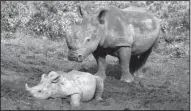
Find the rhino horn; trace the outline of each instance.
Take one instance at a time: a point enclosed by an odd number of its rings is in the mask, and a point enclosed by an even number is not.
[[[78,16],[82,18],[87,16],[88,14],[86,11],[81,8],[81,6],[78,6],[77,9]]]
[[[76,49],[77,48],[76,44],[76,40],[72,37],[66,36],[66,41],[68,48],[72,49]]]
[[[72,40],[69,36],[68,38],[68,34],[65,39],[68,47],[71,47],[72,41]]]
[[[29,87],[27,83],[25,85],[26,90],[31,91],[32,88]]]

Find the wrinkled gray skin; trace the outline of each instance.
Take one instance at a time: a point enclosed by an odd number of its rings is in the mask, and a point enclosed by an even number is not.
[[[98,65],[98,70],[96,74],[100,76],[104,79],[106,78],[105,72],[106,68],[106,62],[105,58],[108,54],[113,56],[118,57],[121,68],[122,73],[121,80],[127,82],[131,82],[134,80],[134,76],[132,74],[142,67],[145,63],[152,50],[152,48],[156,42],[160,31],[160,20],[151,13],[142,8],[138,8],[130,7],[122,10],[117,8],[113,6],[111,6],[104,8],[100,9],[97,14],[89,14],[84,10],[78,6],[78,15],[83,19],[81,23],[73,24],[72,27],[72,31],[67,33],[66,41],[69,49],[68,59],[72,61],[82,62],[86,57],[92,53],[96,60]]]
[[[95,76],[89,73],[73,70],[69,72],[68,73],[60,71],[54,72],[56,71],[51,71],[48,75],[44,74],[41,76],[41,80],[39,84],[33,87],[29,87],[26,83],[26,90],[30,92],[35,98],[41,99],[45,99],[58,97],[65,98],[70,97],[71,110],[72,109],[76,109],[80,108],[80,102],[83,101],[89,101],[93,99],[94,96],[96,100],[101,101],[102,99],[101,97],[104,89],[104,85],[103,80],[101,77],[97,76]]]

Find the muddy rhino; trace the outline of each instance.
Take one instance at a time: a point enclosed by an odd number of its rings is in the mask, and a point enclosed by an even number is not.
[[[77,11],[79,16],[82,17],[82,22],[78,23],[72,24],[70,32],[67,32],[66,42],[69,49],[68,60],[82,62],[86,57],[92,53],[96,60],[98,65],[98,70],[96,74],[100,76],[104,79],[106,78],[105,72],[106,68],[106,55],[110,55],[118,57],[121,68],[121,74],[122,72],[121,80],[127,82],[132,82],[134,79],[134,73],[144,65],[146,61],[152,50],[152,48],[156,42],[160,31],[160,20],[154,15],[143,8],[139,8],[131,7],[124,9],[119,9],[114,6],[109,6],[101,9],[96,13],[92,14],[88,13],[79,6]]]
[[[101,101],[102,99],[102,95],[104,87],[103,79],[101,77],[97,76],[95,76],[89,73],[73,70],[69,72],[68,73],[59,71],[55,72],[56,71],[51,71],[48,75],[46,74],[42,74],[40,83],[37,86],[31,87],[28,86],[27,83],[25,84],[26,90],[30,92],[33,96],[39,99],[47,99],[52,98],[59,97],[63,98],[70,97],[71,110],[72,109],[80,108],[80,102],[87,101],[89,101],[93,99],[94,96],[97,101]]]

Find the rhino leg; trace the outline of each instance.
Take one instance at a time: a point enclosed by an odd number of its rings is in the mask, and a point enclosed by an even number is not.
[[[98,70],[95,75],[99,76],[105,80],[106,78],[105,72],[106,68],[106,57],[105,59],[106,55],[107,54],[103,54],[97,51],[93,52],[93,55],[97,62],[98,66]]]
[[[98,101],[102,101],[103,99],[102,100],[102,96],[104,89],[104,80],[100,77],[99,76],[95,76],[96,78],[96,86],[95,99]]]
[[[137,56],[138,55],[132,56],[132,58],[130,64],[131,73],[135,73],[137,75],[135,76],[142,77],[143,77],[142,71],[143,67],[145,64],[149,56],[152,51],[152,46],[150,49],[143,53]]]
[[[119,63],[121,67],[121,71],[122,73],[120,81],[121,80],[127,82],[131,82],[135,79],[134,78],[131,74],[129,68],[130,61],[131,57],[131,48],[129,47],[121,47],[119,50],[118,56],[119,58]]]
[[[130,71],[132,75],[133,73],[134,75],[135,71],[137,71],[137,66],[139,58],[139,55],[131,55],[130,64],[129,68],[130,66]]]
[[[81,108],[80,106],[81,96],[80,94],[73,94],[72,96],[71,94],[70,100],[71,98],[70,102],[72,111],[73,110],[77,110]]]

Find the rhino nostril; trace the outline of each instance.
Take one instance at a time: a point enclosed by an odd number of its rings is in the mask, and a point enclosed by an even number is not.
[[[81,59],[82,57],[82,55],[78,55],[78,58]]]

